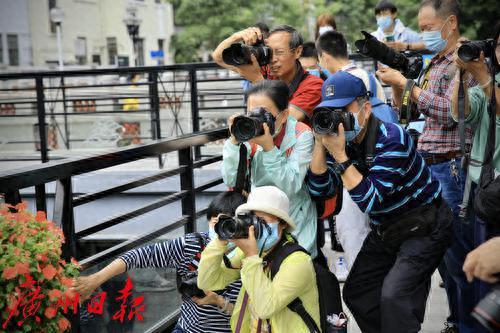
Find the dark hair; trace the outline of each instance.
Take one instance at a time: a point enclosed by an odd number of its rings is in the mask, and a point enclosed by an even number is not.
[[[236,209],[242,204],[246,203],[247,199],[244,195],[239,192],[235,191],[227,191],[219,194],[212,200],[208,207],[207,212],[207,220],[209,220],[213,217],[215,217],[222,213],[230,214],[234,216]]]
[[[324,52],[335,58],[348,58],[347,43],[345,38],[342,33],[335,31],[328,31],[319,37],[316,45],[318,53],[320,54]]]
[[[374,12],[375,10],[375,15],[377,15],[383,11],[388,10],[390,10],[392,14],[397,12],[397,8],[392,2],[385,0],[381,0],[376,6]]]
[[[264,39],[268,37],[269,35],[270,30],[267,24],[263,22],[258,22],[253,26],[259,28],[263,35],[263,37]]]
[[[441,18],[446,19],[448,16],[453,15],[455,16],[457,21],[457,26],[459,23],[461,15],[461,11],[459,3],[457,0],[422,0],[420,5],[420,9],[426,6],[431,6]]]
[[[301,35],[296,29],[291,26],[287,25],[279,25],[275,27],[270,31],[269,36],[275,33],[280,32],[286,32],[290,34],[290,38],[289,47],[293,50],[298,48],[298,47],[303,45],[303,39]]]
[[[312,57],[317,58],[318,56],[318,55],[315,44],[314,42],[307,42],[303,44],[303,48],[302,50],[301,57],[305,57],[308,58]]]
[[[247,91],[246,96],[247,100],[249,96],[257,94],[263,94],[270,98],[274,103],[279,110],[281,111],[285,110],[288,106],[289,90],[288,86],[280,80],[263,80],[254,85]]]
[[[327,25],[331,26],[335,31],[337,28],[335,19],[333,15],[329,13],[323,13],[318,16],[316,22],[315,39],[317,40],[319,36],[319,29],[321,26],[325,26]]]

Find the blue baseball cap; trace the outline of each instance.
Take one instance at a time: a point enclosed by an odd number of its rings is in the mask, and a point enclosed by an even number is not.
[[[337,71],[337,72],[329,76],[322,86],[322,102],[316,106],[316,108],[329,107],[341,108],[348,105],[358,97],[367,96],[367,91],[364,82],[359,78],[345,71]]]

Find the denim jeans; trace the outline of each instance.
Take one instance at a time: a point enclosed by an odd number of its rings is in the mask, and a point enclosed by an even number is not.
[[[457,324],[461,333],[475,332],[474,328],[476,321],[472,318],[470,314],[475,305],[475,294],[473,285],[468,283],[462,269],[466,255],[474,248],[474,222],[470,220],[462,221],[458,216],[460,210],[459,206],[462,202],[466,178],[466,171],[461,168],[461,159],[455,159],[441,163],[430,165],[433,176],[440,182],[442,189],[442,197],[448,204],[453,212],[453,235],[454,239],[452,245],[445,254],[444,263],[440,268],[440,272],[443,279],[448,297],[451,314],[449,318]]]

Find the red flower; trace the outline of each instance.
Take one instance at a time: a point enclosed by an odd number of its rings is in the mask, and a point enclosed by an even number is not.
[[[49,299],[52,301],[59,299],[63,294],[61,290],[57,289],[53,289],[48,292]]]
[[[52,307],[47,307],[44,312],[45,316],[49,319],[51,319],[55,317],[57,313],[57,309],[56,309]]]
[[[67,287],[71,287],[73,282],[73,279],[72,278],[62,277],[60,279],[61,284]]]
[[[12,279],[18,275],[16,270],[15,267],[7,267],[3,270],[2,277],[3,278],[7,280]]]
[[[14,267],[17,271],[18,274],[29,274],[30,270],[29,267],[29,263],[24,262],[26,263],[17,262]]]
[[[35,219],[38,222],[42,222],[46,220],[46,216],[45,212],[41,211],[37,211]]]
[[[70,324],[68,320],[64,317],[63,317],[58,320],[58,325],[61,331],[63,331],[67,330],[70,326]]]
[[[46,280],[52,280],[57,272],[57,270],[50,264],[49,264],[42,269],[42,273]]]
[[[25,235],[22,235],[18,236],[17,240],[20,244],[24,244],[26,240],[26,236]]]

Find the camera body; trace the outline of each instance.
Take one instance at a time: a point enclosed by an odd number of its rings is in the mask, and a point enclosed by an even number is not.
[[[248,231],[250,226],[254,225],[255,234],[255,238],[258,239],[262,236],[264,228],[267,226],[263,220],[255,215],[250,213],[242,213],[244,214],[239,214],[234,217],[224,216],[226,217],[219,217],[219,222],[215,225],[214,229],[218,236],[220,240],[239,239],[243,239],[248,238],[249,234]]]
[[[479,321],[482,326],[493,332],[498,328],[498,323],[500,323],[500,284],[496,284],[492,289],[476,306],[471,314],[475,319]]]
[[[200,289],[198,288],[197,283],[197,275],[186,278],[183,278],[181,282],[178,285],[178,290],[181,294],[186,296],[190,298],[195,296],[201,298],[205,297],[205,293]]]
[[[365,31],[361,31],[365,38],[360,40],[355,40],[355,45],[358,49],[358,52],[364,55],[372,58],[383,63],[384,64],[401,72],[406,78],[413,79],[418,77],[423,67],[423,60],[421,56],[416,56],[408,57],[402,53],[397,52],[383,43],[377,40],[377,38]]]
[[[485,57],[489,57],[495,49],[495,44],[493,39],[489,39],[485,40],[466,41],[458,48],[457,53],[460,59],[466,62],[468,62],[479,58],[481,51],[484,52]]]
[[[226,64],[234,66],[239,66],[252,63],[251,55],[253,54],[256,58],[257,61],[260,66],[264,66],[270,63],[272,56],[272,49],[265,45],[263,41],[259,40],[255,45],[249,45],[238,43],[233,44],[229,47],[223,50],[222,55],[223,60]]]
[[[233,123],[231,127],[231,132],[235,137],[238,142],[245,142],[253,138],[264,134],[264,130],[263,125],[265,122],[268,125],[271,135],[273,135],[275,131],[275,118],[270,112],[263,108],[259,107],[252,110],[246,115],[238,116],[234,118]]]
[[[353,114],[344,108],[334,108],[320,107],[314,109],[314,113],[311,121],[313,130],[319,134],[324,134],[329,135],[334,134],[338,134],[338,127],[340,123],[342,123],[345,131],[350,131],[354,130],[354,126],[355,122]]]

